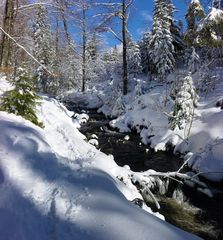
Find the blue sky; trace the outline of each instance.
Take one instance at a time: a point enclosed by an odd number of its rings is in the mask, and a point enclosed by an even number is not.
[[[153,0],[134,0],[134,5],[131,11],[131,14],[128,25],[128,28],[134,39],[137,40],[142,36],[142,32],[147,28],[151,29],[152,24],[153,8]],[[187,8],[184,0],[173,0],[173,2],[176,8],[177,8],[177,12],[175,14],[176,19],[184,19],[184,16]],[[110,46],[114,45],[115,44],[121,44],[115,39],[114,39],[112,35],[108,35],[108,42]]]
[[[152,24],[153,8],[153,0],[135,0],[134,2],[134,6],[131,11],[131,16],[128,24],[128,28],[134,39],[137,40],[142,36],[142,32],[147,28],[151,29]],[[186,26],[184,15],[185,15],[187,8],[187,4],[185,4],[191,1],[189,0],[173,0],[173,4],[176,6],[175,18],[183,20],[184,25]],[[116,44],[121,44],[110,34],[106,37],[108,37],[108,43],[111,47],[112,46]],[[204,5],[207,9],[208,3],[212,2],[210,0],[203,0]]]

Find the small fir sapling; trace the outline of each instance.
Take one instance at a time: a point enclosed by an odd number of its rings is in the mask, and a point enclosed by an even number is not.
[[[38,126],[43,127],[43,123],[39,121],[37,116],[35,112],[36,107],[40,98],[35,92],[35,90],[31,81],[32,78],[29,75],[26,70],[22,68],[18,68],[17,75],[13,83],[14,88],[11,90],[5,92],[0,100],[0,109],[1,111],[5,111],[9,113],[13,113],[17,115],[21,116]]]

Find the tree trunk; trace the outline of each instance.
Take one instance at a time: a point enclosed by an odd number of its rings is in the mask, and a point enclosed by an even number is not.
[[[65,2],[61,0],[60,1],[61,7],[60,14],[61,12],[61,17],[63,22],[63,26],[65,33],[68,45],[71,46],[71,42],[72,43],[70,35],[68,31],[68,25],[67,20],[65,15],[65,11],[67,7]]]
[[[83,4],[83,8],[82,12],[83,16],[81,17],[83,17],[82,34],[83,47],[82,54],[82,92],[86,91],[85,90],[86,80],[86,7],[84,3]]]
[[[127,42],[126,38],[127,28],[127,22],[126,5],[126,0],[123,0],[122,7],[122,31],[123,49],[123,95],[126,95],[128,91],[128,79],[127,62]]]
[[[5,31],[6,32],[11,35],[13,30],[14,18],[14,10],[15,0],[6,0],[4,12],[3,23],[3,28]],[[9,65],[11,57],[11,40],[4,34],[3,34],[0,46],[1,46],[0,53],[0,66],[2,67],[6,67],[6,69]]]

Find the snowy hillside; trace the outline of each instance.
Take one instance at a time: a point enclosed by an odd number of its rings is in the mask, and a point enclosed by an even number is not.
[[[129,201],[139,196],[136,189],[132,186],[128,188],[114,177],[119,173],[125,174],[125,171],[116,165],[112,157],[104,154],[85,142],[84,137],[77,129],[79,123],[73,121],[70,117],[73,113],[66,110],[64,106],[53,99],[43,97],[42,104],[39,108],[39,117],[45,125],[44,130],[38,127],[20,117],[4,112],[0,112],[0,200],[0,240],[32,240],[59,239],[63,240],[74,239],[110,240],[150,239],[154,240],[167,239],[173,240],[198,239],[198,238],[175,227],[139,208]],[[2,78],[0,84],[1,90],[9,87]]]

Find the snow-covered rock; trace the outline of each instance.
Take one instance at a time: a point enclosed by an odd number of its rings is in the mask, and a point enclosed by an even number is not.
[[[98,140],[96,139],[91,139],[88,141],[91,145],[96,146],[100,145],[99,144]]]
[[[209,179],[213,181],[221,181],[223,178],[222,179],[223,169],[223,139],[216,139],[215,141],[208,144],[206,146],[204,151],[200,153],[195,154],[189,157],[187,161],[189,166],[196,170],[199,174],[200,175]]]
[[[94,109],[99,108],[101,107],[103,103],[100,97],[100,93],[99,95],[98,92],[92,91],[89,90],[89,91],[83,93],[83,92],[70,91],[65,93],[58,98],[63,98],[63,101],[71,102],[75,103],[76,106],[81,107],[87,109]]]

